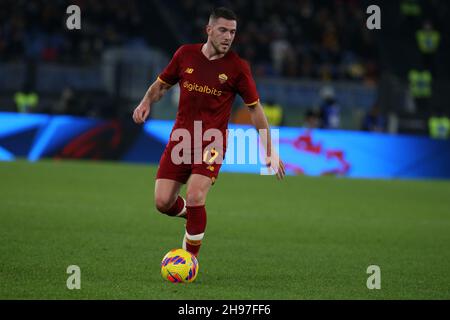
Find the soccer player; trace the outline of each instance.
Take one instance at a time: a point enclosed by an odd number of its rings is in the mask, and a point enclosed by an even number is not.
[[[234,98],[238,94],[242,97],[249,110],[253,124],[257,130],[267,129],[267,137],[260,136],[266,145],[267,153],[267,166],[274,170],[278,179],[282,179],[285,174],[284,164],[272,149],[268,122],[263,111],[249,65],[230,49],[236,33],[237,19],[233,11],[223,7],[212,10],[206,30],[208,36],[207,43],[183,45],[175,53],[172,59],[157,79],[149,88],[139,105],[134,109],[133,118],[138,125],[144,123],[149,115],[151,106],[156,102],[173,86],[178,83],[180,87],[179,105],[175,123],[171,133],[171,137],[161,158],[156,178],[155,189],[155,205],[159,212],[172,216],[187,218],[185,234],[183,240],[183,248],[197,256],[204,236],[207,219],[205,204],[208,192],[217,178],[226,149],[226,132]],[[173,158],[180,155],[179,150],[175,149],[180,139],[177,130],[187,130],[193,138],[195,123],[201,122],[202,133],[212,128],[222,132],[222,151],[219,147],[208,149],[209,141],[196,142],[192,140],[191,147],[182,157],[190,160],[181,163]],[[186,200],[179,195],[182,185],[187,183]],[[198,157],[200,151],[200,161],[195,161]]]

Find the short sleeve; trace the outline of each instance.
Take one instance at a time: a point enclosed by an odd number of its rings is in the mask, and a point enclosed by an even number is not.
[[[168,65],[166,67],[163,71],[158,77],[159,80],[169,85],[174,85],[179,82],[180,76],[180,69],[183,46],[176,51]]]
[[[250,106],[255,106],[259,99],[258,93],[257,91],[255,82],[252,76],[250,67],[247,61],[241,60],[241,71],[237,81],[237,91],[244,101],[245,105]]]

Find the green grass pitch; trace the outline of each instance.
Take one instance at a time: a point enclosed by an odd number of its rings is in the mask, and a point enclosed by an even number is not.
[[[193,284],[174,284],[164,281],[160,275],[160,260],[169,249],[180,247],[184,228],[184,219],[166,217],[156,212],[153,201],[155,166],[128,165],[112,163],[43,161],[37,163],[20,162],[0,162],[0,299],[450,299],[450,183],[442,181],[386,181],[331,178],[289,177],[280,182],[274,176],[265,176],[222,173],[210,192],[207,203],[208,225],[199,258],[200,274]],[[378,265],[381,269],[381,290],[369,290],[366,286],[368,265]],[[78,265],[81,269],[81,290],[67,290],[68,265]]]

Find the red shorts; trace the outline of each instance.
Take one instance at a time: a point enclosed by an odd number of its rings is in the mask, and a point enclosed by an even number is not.
[[[202,161],[202,163],[195,164],[193,160],[193,155],[191,158],[191,164],[182,163],[180,164],[174,164],[172,160],[171,155],[173,144],[169,143],[166,147],[161,157],[156,177],[156,179],[168,179],[177,181],[181,183],[185,184],[189,178],[191,174],[199,174],[211,178],[213,185],[217,178],[221,167],[221,163],[210,162],[206,161]]]

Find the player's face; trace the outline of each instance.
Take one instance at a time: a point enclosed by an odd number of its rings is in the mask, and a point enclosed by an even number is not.
[[[212,45],[217,52],[221,54],[225,54],[230,48],[235,36],[237,24],[235,20],[228,20],[223,18],[219,18],[206,27],[207,29],[208,37]]]

